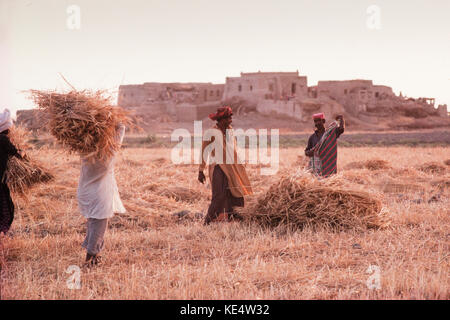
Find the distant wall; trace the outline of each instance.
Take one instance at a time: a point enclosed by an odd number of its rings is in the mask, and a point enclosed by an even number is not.
[[[197,106],[193,105],[181,104],[176,106],[176,110],[177,120],[181,122],[185,122],[197,120]]]
[[[355,93],[355,89],[362,90],[371,90],[373,86],[372,80],[349,80],[347,81],[319,81],[317,87],[317,91],[327,91],[329,96],[333,99],[337,101],[341,101],[349,98],[351,93]]]
[[[219,104],[192,105],[190,104],[180,104],[176,106],[176,110],[177,120],[183,122],[189,122],[197,120],[201,120],[207,117],[211,113],[216,111]]]
[[[241,73],[241,77],[227,77],[226,80],[224,95],[224,100],[228,100],[237,97],[245,100],[251,103],[255,104],[264,99],[275,100],[279,100],[291,97],[301,98],[307,96],[307,78],[304,76],[299,76],[297,72],[259,72],[255,73]]]
[[[144,88],[142,85],[120,85],[119,88],[118,101],[118,105],[125,108],[138,106],[147,102],[147,99],[150,97],[148,92]]]
[[[269,115],[277,114],[282,115],[301,120],[304,116],[300,103],[293,101],[277,101],[263,100],[258,103],[257,107],[257,111],[262,114]]]
[[[207,102],[217,102],[222,100],[225,84],[199,83],[145,83],[142,85],[123,85],[119,87],[118,101],[118,105],[125,108],[139,109],[143,108],[149,111],[153,108],[159,112],[163,110],[158,106],[162,103],[166,104],[166,108],[168,112],[174,114],[176,113],[174,105],[182,103],[197,104],[201,104]]]
[[[439,116],[442,117],[448,117],[448,112],[447,105],[445,104],[443,105],[439,105],[437,109],[438,113]]]
[[[375,97],[383,97],[383,95],[390,96],[395,96],[395,95],[391,87],[380,85],[374,85],[373,88],[374,94],[375,92]]]
[[[268,116],[276,114],[285,116],[303,121],[312,121],[312,114],[324,111],[326,119],[333,119],[336,115],[345,113],[342,105],[331,99],[313,99],[309,98],[304,100],[279,101],[261,100],[257,106],[257,111]]]
[[[372,80],[364,80],[359,79],[355,80],[333,81],[319,81],[317,87],[314,89],[317,93],[318,97],[322,97],[327,96],[341,104],[350,112],[355,114],[362,111],[366,111],[370,108],[373,108],[378,102],[395,97],[395,95],[390,87],[381,85],[373,85]]]
[[[16,113],[16,119],[15,124],[21,126],[25,127],[31,130],[44,130],[43,125],[44,120],[45,122],[45,114],[44,112],[37,109],[32,109],[30,110],[18,110]]]

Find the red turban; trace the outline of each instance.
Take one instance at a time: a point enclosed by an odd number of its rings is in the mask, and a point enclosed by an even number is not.
[[[325,113],[316,113],[318,114],[313,114],[313,119],[325,119],[324,114]]]
[[[220,119],[228,117],[233,115],[232,109],[230,107],[226,106],[224,107],[222,107],[218,108],[216,113],[213,113],[209,115],[209,117],[212,121],[213,120],[219,121]]]

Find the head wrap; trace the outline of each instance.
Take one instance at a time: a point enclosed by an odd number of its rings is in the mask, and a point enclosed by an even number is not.
[[[228,106],[224,106],[226,107],[222,107],[218,108],[216,113],[213,113],[209,115],[210,120],[214,120],[218,121],[222,119],[233,115],[232,109]]]
[[[325,119],[324,114],[325,113],[315,113],[317,114],[313,114],[313,119]]]
[[[3,113],[0,113],[0,132],[2,132],[11,128],[13,124],[13,123],[9,109],[4,109]]]

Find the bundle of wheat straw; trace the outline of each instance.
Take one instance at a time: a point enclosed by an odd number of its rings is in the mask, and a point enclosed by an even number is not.
[[[336,177],[324,180],[317,180],[309,174],[303,171],[290,176],[283,176],[278,182],[274,184],[263,194],[249,203],[247,207],[238,211],[247,221],[251,221],[267,227],[275,227],[283,225],[300,229],[306,226],[316,227],[323,226],[333,229],[358,229],[377,228],[387,226],[386,214],[382,208],[381,201],[376,197],[364,192],[350,189],[342,177]]]
[[[11,157],[8,162],[8,164],[5,176],[6,181],[11,192],[22,196],[26,195],[33,186],[41,183],[45,183],[51,181],[54,177],[52,174],[35,162],[29,159],[20,159],[15,157]]]
[[[34,160],[29,158],[26,154],[23,158],[11,157],[8,161],[7,167],[4,178],[12,193],[17,194],[24,197],[32,187],[40,183],[45,183],[52,180],[54,177],[48,170],[42,167],[39,163]],[[23,151],[29,148],[28,142],[30,139],[30,134],[26,129],[19,127],[13,127],[10,131],[9,136],[12,143],[19,149]]]
[[[128,112],[119,107],[113,106],[111,102],[111,98],[106,96],[104,91],[78,91],[74,90],[67,93],[61,93],[46,91],[30,90],[31,97],[38,106],[40,110],[44,111],[48,120],[47,127],[58,142],[69,149],[69,151],[79,153],[84,157],[93,160],[93,159],[104,160],[109,158],[118,150],[120,146],[116,138],[116,133],[117,127],[121,124],[129,126],[132,122]]]

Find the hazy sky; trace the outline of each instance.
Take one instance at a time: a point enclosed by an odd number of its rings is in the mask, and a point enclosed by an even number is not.
[[[227,76],[239,76],[239,72],[266,71],[296,71],[308,77],[308,85],[314,85],[320,80],[371,79],[374,83],[391,86],[397,94],[401,91],[410,97],[435,97],[438,103],[450,103],[450,0],[419,1],[409,0],[368,1],[362,0],[179,0],[0,0],[0,108],[21,109],[33,106],[20,91],[30,89],[60,89],[67,88],[59,75],[60,72],[77,88],[106,88],[117,91],[119,84],[137,84],[145,82],[205,82],[224,83]],[[71,4],[80,8],[80,28],[76,29],[76,12],[66,10]],[[379,21],[373,11],[366,11],[372,4],[379,8]]]

